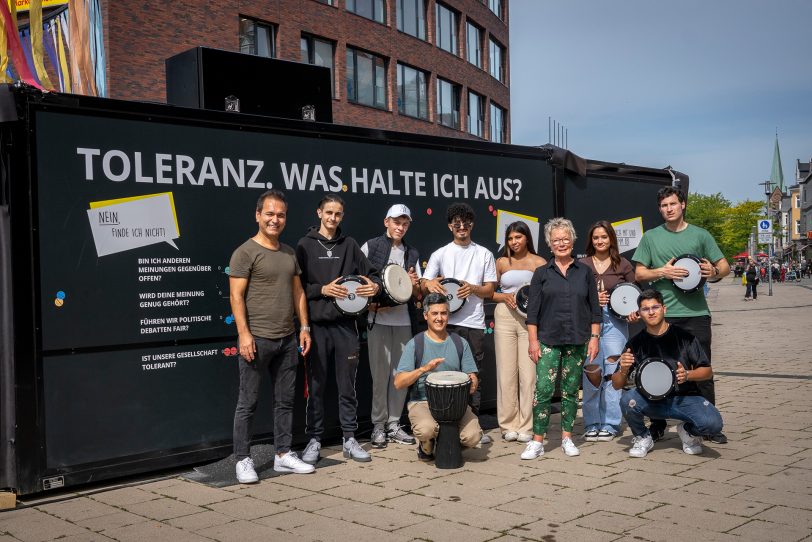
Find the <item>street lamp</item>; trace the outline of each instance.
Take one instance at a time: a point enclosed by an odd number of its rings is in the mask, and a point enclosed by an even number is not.
[[[770,233],[770,241],[768,245],[768,266],[767,271],[769,288],[768,293],[769,297],[773,295],[773,283],[772,276],[773,267],[772,269],[773,261],[773,230]],[[759,184],[764,186],[765,195],[767,199],[766,206],[766,211],[767,219],[771,221],[770,202],[770,198],[772,194],[772,184],[771,180],[766,180]]]

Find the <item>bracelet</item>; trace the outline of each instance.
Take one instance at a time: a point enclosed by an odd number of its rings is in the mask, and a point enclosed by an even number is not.
[[[600,338],[600,335],[598,334],[593,333],[589,336],[592,338]]]
[[[306,326],[301,326],[300,329],[302,331],[308,332],[308,334],[311,330],[310,326],[308,325],[304,325]]]

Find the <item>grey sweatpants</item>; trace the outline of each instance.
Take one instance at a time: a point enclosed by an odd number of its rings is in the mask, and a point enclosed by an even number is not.
[[[376,324],[368,332],[368,341],[369,363],[373,386],[372,396],[371,419],[375,427],[384,427],[390,429],[398,425],[408,392],[408,388],[398,390],[394,388],[394,373],[399,363],[405,345],[412,337],[411,326],[391,326]]]

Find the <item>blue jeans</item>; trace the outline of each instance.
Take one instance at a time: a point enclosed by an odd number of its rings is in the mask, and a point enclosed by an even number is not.
[[[628,325],[626,321],[616,318],[604,306],[600,342],[600,350],[596,357],[591,363],[598,365],[602,379],[599,387],[594,386],[587,378],[586,370],[589,366],[585,365],[583,380],[583,399],[582,408],[585,430],[601,430],[610,432],[614,435],[620,431],[621,413],[620,404],[621,390],[614,390],[611,381],[602,378],[614,374],[618,362],[610,363],[606,359],[621,355],[628,338]]]
[[[661,400],[649,401],[635,389],[623,391],[620,404],[624,416],[634,436],[649,436],[649,431],[644,422],[644,417],[660,419],[675,419],[685,422],[685,428],[688,433],[694,436],[711,436],[721,432],[723,425],[722,417],[714,405],[701,396],[671,396]]]

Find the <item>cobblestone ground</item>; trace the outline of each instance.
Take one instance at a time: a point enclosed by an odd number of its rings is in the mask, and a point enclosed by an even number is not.
[[[730,442],[726,445],[707,445],[702,456],[683,455],[673,427],[645,460],[628,457],[629,433],[610,443],[580,443],[581,457],[565,458],[553,436],[542,460],[520,461],[521,445],[501,442],[497,430],[489,432],[497,442],[483,449],[467,451],[464,468],[444,472],[416,461],[414,448],[392,445],[384,451],[375,450],[372,463],[344,463],[337,448],[325,450],[326,454],[343,462],[307,476],[284,475],[254,485],[215,489],[176,478],[99,488],[25,503],[27,507],[0,513],[0,541],[128,541],[375,540],[458,540],[469,542],[492,540],[594,541],[725,540],[794,541],[812,538],[812,368],[810,353],[812,310],[812,284],[776,284],[771,298],[764,284],[758,301],[743,302],[744,287],[730,278],[712,288],[709,297],[713,312],[714,368],[717,374],[717,394]]]

